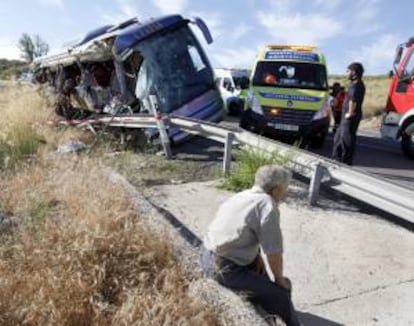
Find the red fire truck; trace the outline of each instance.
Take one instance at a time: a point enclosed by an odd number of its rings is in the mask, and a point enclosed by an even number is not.
[[[404,154],[409,158],[414,159],[414,36],[405,43],[398,45],[394,62],[394,76],[390,87],[385,110],[383,117],[381,129],[381,133],[384,138],[391,138],[395,140],[401,139],[401,148]]]

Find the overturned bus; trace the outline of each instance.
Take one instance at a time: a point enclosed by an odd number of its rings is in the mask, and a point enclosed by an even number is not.
[[[186,19],[179,15],[173,15],[141,22],[134,18],[117,25],[104,26],[90,32],[82,39],[72,44],[59,52],[38,58],[33,63],[34,78],[36,82],[51,86],[54,96],[54,108],[57,114],[68,119],[85,118],[89,116],[107,114],[114,115],[144,113],[153,113],[149,98],[156,96],[160,113],[216,122],[221,120],[224,111],[222,100],[214,82],[213,70],[205,53],[189,25],[194,24],[200,29],[208,44],[212,43],[212,37],[207,27],[200,18]],[[175,142],[187,136],[178,130],[169,130],[170,140]]]

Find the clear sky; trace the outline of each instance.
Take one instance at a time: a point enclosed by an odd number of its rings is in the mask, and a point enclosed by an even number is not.
[[[390,70],[396,46],[414,35],[413,22],[414,0],[247,0],[78,0],[3,0],[0,7],[0,58],[19,58],[19,51],[16,45],[21,33],[38,34],[53,48],[59,47],[65,42],[75,39],[90,30],[105,24],[118,22],[136,16],[141,20],[166,14],[179,13],[187,17],[198,16],[204,19],[212,32],[215,42],[210,46],[203,44],[214,67],[236,67],[251,68],[258,47],[267,44],[304,44],[317,45],[326,56],[330,73],[343,74],[351,61],[361,61],[366,68],[366,74],[385,74]]]

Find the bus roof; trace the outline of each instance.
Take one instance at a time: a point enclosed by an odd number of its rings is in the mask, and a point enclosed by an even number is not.
[[[151,35],[162,30],[174,25],[181,23],[188,23],[188,20],[183,18],[181,15],[169,15],[156,19],[152,19],[148,21],[141,23],[137,23],[130,26],[123,30],[117,37],[115,41],[114,48],[116,52],[115,55],[122,56],[123,52],[134,46],[137,43]]]

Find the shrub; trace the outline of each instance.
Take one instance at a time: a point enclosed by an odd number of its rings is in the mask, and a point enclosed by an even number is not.
[[[285,165],[292,159],[290,157],[281,155],[280,153],[276,151],[270,154],[259,149],[251,147],[247,147],[242,149],[235,154],[236,165],[231,173],[226,177],[222,186],[225,189],[233,191],[240,191],[252,187],[254,180],[255,174],[258,168],[264,165],[272,164]]]

